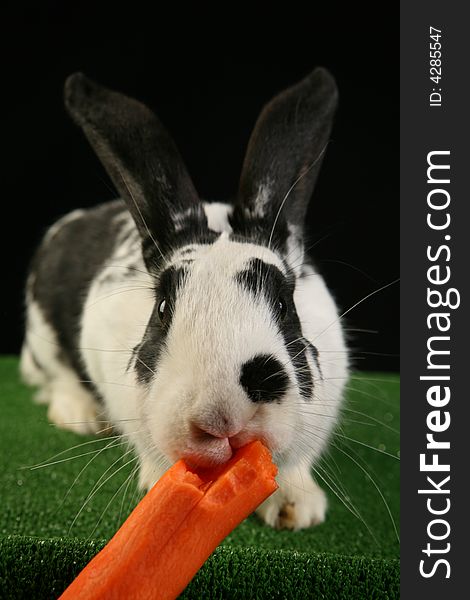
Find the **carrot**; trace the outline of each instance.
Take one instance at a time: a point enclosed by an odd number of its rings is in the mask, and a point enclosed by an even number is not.
[[[239,449],[227,464],[213,469],[191,470],[182,459],[172,466],[142,500],[108,544],[89,563],[61,596],[59,600],[128,600],[173,599],[178,596],[221,541],[264,500],[278,488],[274,478],[277,472],[268,450],[257,440]]]

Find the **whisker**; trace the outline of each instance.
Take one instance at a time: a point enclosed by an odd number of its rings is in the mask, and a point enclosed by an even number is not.
[[[153,281],[152,280],[150,275],[148,271],[145,271],[136,267],[132,265],[121,265],[113,263],[107,262],[103,262],[105,263],[102,263],[103,266],[109,268],[120,268],[126,270],[137,272],[149,277],[149,282]]]
[[[128,479],[128,482],[124,491],[123,497],[121,501],[121,503],[119,515],[116,530],[121,524],[121,522],[124,505],[125,499],[127,495],[130,484],[132,483],[139,469],[139,464],[136,464],[133,468],[131,473]]]
[[[347,501],[341,494],[337,493],[335,489],[330,485],[325,476],[320,473],[317,469],[317,467],[313,467],[315,474],[322,479],[322,480],[329,488],[348,510],[363,524],[376,545],[380,548],[380,544],[377,539],[369,525],[367,523],[365,519],[357,509]]]
[[[343,331],[348,332],[368,333],[369,334],[377,334],[380,332],[377,330],[367,329],[363,328],[359,328],[343,327]]]
[[[92,462],[103,452],[108,449],[111,449],[118,446],[122,445],[127,442],[122,442],[119,444],[113,444],[117,440],[112,440],[103,448],[92,457],[81,470],[76,477],[66,493],[59,506],[56,512],[59,512],[65,502],[71,491],[81,476]]]
[[[166,260],[158,245],[153,236],[145,220],[138,204],[120,168],[118,163],[116,163],[117,168],[120,176],[132,200],[144,226],[150,238],[160,254],[161,258],[165,261]]]
[[[76,459],[93,454],[99,453],[104,449],[96,449],[98,450],[94,450],[84,453],[70,457],[69,457],[45,464],[40,465],[33,467],[30,468],[31,471],[51,466],[58,464]],[[119,445],[121,444],[116,444]]]
[[[108,349],[88,347],[74,346],[73,349],[80,351],[95,351],[99,352],[120,353],[132,353],[132,349],[122,348],[124,349]],[[45,337],[40,335],[36,332],[32,331],[28,331],[28,335],[32,335],[51,345],[52,346],[59,348],[61,347],[59,342],[45,338]]]
[[[386,284],[378,289],[375,290],[364,297],[344,312],[324,329],[315,339],[314,342],[325,333],[335,324],[343,318],[350,312],[355,308],[368,299],[373,296],[382,291],[395,284],[399,281],[399,277],[393,281]]]
[[[118,468],[105,479],[97,487],[97,485],[110,469],[127,455],[134,450],[132,449],[125,453],[116,460],[112,464],[99,479],[75,516],[69,528],[68,533],[70,533],[75,523],[85,508],[96,494],[108,481],[129,464],[130,464],[138,459],[137,455],[122,465]]]
[[[108,437],[106,438],[101,438],[84,442],[71,447],[64,450],[35,465],[23,466],[19,468],[21,470],[30,469],[38,467],[49,461],[54,459],[66,453],[84,446],[101,442],[107,442],[112,438]],[[120,435],[115,435],[113,439],[117,439],[121,437]]]
[[[347,262],[341,260],[335,259],[321,259],[321,262],[337,263],[351,268],[358,272],[368,279],[376,284],[379,284],[378,280],[377,280],[361,269]]]
[[[390,519],[393,526],[396,538],[399,544],[400,540],[396,524],[391,511],[390,507],[378,485],[375,480],[367,470],[356,460],[341,448],[337,445],[333,443],[334,446],[341,452],[356,464],[361,470],[370,480],[373,484],[380,496],[388,513]],[[350,447],[349,450],[353,451]]]
[[[389,379],[379,379],[374,377],[370,378],[362,375],[358,376],[351,375],[349,379],[353,380],[371,382],[386,383],[390,384],[399,385],[400,383],[399,379],[395,379],[394,377],[390,377]]]
[[[86,311],[96,306],[100,302],[122,293],[128,292],[132,292],[136,291],[145,290],[153,293],[154,291],[152,287],[146,286],[138,286],[140,287],[135,287],[116,290],[106,295],[102,296],[98,298],[94,301],[86,306]]]
[[[124,486],[131,478],[133,474],[133,470],[129,475],[119,487],[108,502],[101,514],[95,526],[86,540],[90,540],[103,518],[108,508]],[[139,457],[135,457],[132,459],[122,467],[126,466],[137,459]],[[112,475],[114,476],[117,472]]]
[[[284,205],[290,194],[295,187],[308,173],[317,163],[321,158],[326,150],[328,143],[328,141],[322,149],[319,154],[311,164],[307,168],[304,172],[300,174],[288,190],[277,212],[272,229],[270,235],[268,243],[268,249],[270,249],[272,239],[277,222]]]
[[[343,434],[336,432],[336,434],[335,435],[343,438],[354,443],[361,445],[381,454],[387,455],[388,456],[399,462],[400,462],[400,458],[399,457],[379,448],[375,448],[375,447],[355,439],[347,436]]]
[[[358,393],[365,397],[370,398],[374,400],[376,400],[382,403],[391,408],[395,408],[395,405],[391,402],[384,398],[370,393],[365,390],[351,386],[352,385],[347,385],[346,384],[345,389],[354,393]]]
[[[135,356],[138,361],[150,372],[155,376],[156,376],[155,370],[154,372],[138,355],[137,353]]]

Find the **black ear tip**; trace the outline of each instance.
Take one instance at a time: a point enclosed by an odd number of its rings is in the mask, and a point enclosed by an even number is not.
[[[329,70],[325,67],[321,66],[318,66],[313,70],[312,75],[322,80],[328,80],[333,79],[333,77]]]
[[[72,74],[66,79],[64,87],[65,97],[71,99],[78,94],[84,93],[86,94],[90,87],[91,81],[81,72],[77,72]]]
[[[98,86],[81,72],[76,72],[68,77],[65,82],[64,89],[64,100],[67,108],[73,115],[76,109],[78,108],[97,90]]]
[[[329,94],[336,97],[338,93],[337,87],[335,79],[329,70],[324,67],[317,67],[308,77],[312,85],[319,89],[323,90],[325,94]]]

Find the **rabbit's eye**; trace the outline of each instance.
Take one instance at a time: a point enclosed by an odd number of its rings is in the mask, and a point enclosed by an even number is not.
[[[280,297],[277,302],[277,306],[278,318],[283,321],[287,313],[287,304],[284,298]]]
[[[166,299],[162,299],[158,307],[158,311],[159,317],[162,323],[164,323],[166,319],[167,312],[167,304]]]

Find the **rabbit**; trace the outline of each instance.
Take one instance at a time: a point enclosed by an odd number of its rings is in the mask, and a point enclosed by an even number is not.
[[[208,202],[200,200],[171,137],[153,113],[141,103],[95,83],[80,72],[70,76],[65,83],[65,105],[73,120],[81,127],[117,189],[120,198],[91,208],[76,210],[61,218],[48,230],[33,259],[26,285],[26,331],[19,364],[24,381],[38,388],[36,400],[48,404],[48,419],[56,425],[83,434],[99,433],[105,420],[129,441],[139,461],[139,488],[148,491],[172,463],[182,458],[196,468],[226,463],[236,449],[257,438],[269,448],[279,469],[279,488],[256,512],[271,527],[298,530],[324,522],[328,499],[310,472],[325,449],[338,418],[349,367],[345,338],[335,301],[304,249],[304,221],[332,126],[338,96],[335,81],[327,70],[319,67],[301,81],[276,96],[263,109],[249,141],[236,198],[231,202]]]

